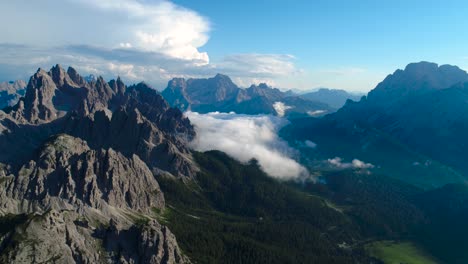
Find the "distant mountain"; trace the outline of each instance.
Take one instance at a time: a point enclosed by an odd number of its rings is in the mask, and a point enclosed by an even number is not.
[[[0,109],[2,109],[6,107],[11,106],[17,103],[20,97],[24,96],[25,92],[26,83],[22,80],[16,80],[18,81],[13,81],[0,83]]]
[[[382,82],[378,84],[376,88],[369,92],[367,102],[375,105],[379,105],[384,107],[396,104],[404,100],[412,100],[412,98],[420,96],[422,94],[448,88],[458,83],[468,82],[468,77],[467,73],[456,66],[446,65],[437,66],[437,64],[428,62],[420,62],[418,63],[412,63],[406,66],[405,70],[397,70],[392,74],[386,77]]]
[[[319,116],[333,111],[333,108],[324,103],[304,99],[297,96],[290,96],[290,93],[283,92],[278,89],[269,87],[265,84],[253,85],[246,89],[242,89],[235,85],[229,77],[224,75],[219,74],[214,77],[206,79],[188,79],[176,78],[168,82],[168,87],[161,93],[171,106],[176,107],[184,111],[189,110],[204,113],[216,111],[227,112],[233,111],[242,114],[270,114],[292,116],[301,116],[314,115]]]
[[[348,158],[359,158],[371,162],[390,175],[423,187],[438,186],[452,182],[464,182],[468,175],[468,167],[465,156],[468,139],[465,135],[468,133],[468,83],[468,74],[455,66],[444,65],[440,66],[434,63],[422,62],[408,65],[404,70],[398,70],[391,74],[364,98],[358,102],[348,101],[345,106],[338,111],[319,120],[299,120],[284,131],[291,140],[311,140],[329,157],[344,155]]]
[[[26,85],[27,85],[25,81],[21,80],[17,80],[17,81],[4,82],[0,83],[0,90],[1,92],[5,91],[9,94],[13,94],[17,92],[19,90],[25,89]]]
[[[359,101],[362,95],[349,93],[344,90],[335,89],[321,88],[318,91],[308,92],[304,94],[300,94],[300,97],[310,100],[324,103],[329,105],[334,108],[339,109],[345,104],[348,99],[355,101]]]

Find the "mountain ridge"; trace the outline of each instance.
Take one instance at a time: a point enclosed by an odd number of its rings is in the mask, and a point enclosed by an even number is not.
[[[403,159],[389,167],[405,169],[399,172],[392,170],[391,175],[400,177],[409,181],[414,184],[423,184],[425,188],[429,187],[431,182],[437,186],[452,182],[463,182],[468,174],[468,169],[463,159],[463,149],[468,143],[462,135],[467,132],[468,122],[466,116],[468,97],[466,93],[466,84],[460,84],[468,77],[467,73],[454,66],[439,66],[433,63],[422,62],[408,65],[405,70],[398,70],[393,74],[388,76],[371,91],[367,97],[363,97],[359,102],[348,101],[341,109],[318,120],[302,120],[285,129],[287,136],[291,140],[297,137],[315,142],[319,147],[335,151],[324,151],[329,155],[340,155],[333,142],[341,142],[341,146],[349,146],[349,155],[358,155],[354,157],[347,157],[367,160],[378,167],[389,160],[395,161],[399,159],[386,156],[385,152],[377,149],[385,149],[396,151],[398,157],[412,157],[413,161],[407,161]],[[431,174],[431,180],[424,181],[423,174]],[[439,168],[432,167],[432,172],[421,172],[427,168],[435,165]],[[404,175],[410,173],[419,176],[409,177]],[[435,170],[439,172],[440,176],[432,175]],[[299,129],[310,131],[307,135]],[[416,164],[430,164],[427,166],[420,166]],[[346,147],[342,147],[342,152],[346,152]]]
[[[273,105],[278,102],[289,106],[286,115],[296,116],[301,115],[306,117],[308,112],[323,111],[320,113],[327,113],[335,109],[324,103],[302,99],[298,96],[292,96],[288,93],[283,92],[276,88],[271,88],[265,84],[253,85],[245,89],[243,89],[234,84],[227,75],[218,74],[212,78],[202,79],[191,79],[175,78],[169,81],[167,88],[162,91],[163,96],[171,106],[176,107],[184,111],[189,110],[197,112],[205,113],[217,111],[224,112],[235,112],[241,114],[269,114],[278,115],[278,113]]]
[[[25,95],[16,105],[0,112],[0,145],[3,150],[0,154],[0,219],[13,227],[0,235],[0,261],[7,263],[24,263],[53,261],[63,263],[94,263],[101,262],[124,263],[191,263],[181,251],[174,236],[167,227],[159,223],[157,212],[165,209],[165,199],[158,183],[158,177],[193,178],[198,170],[185,143],[196,135],[189,120],[185,118],[179,110],[171,108],[157,92],[143,83],[128,87],[119,79],[107,82],[101,77],[88,82],[71,67],[66,71],[58,64],[47,72],[41,68],[30,78]]]

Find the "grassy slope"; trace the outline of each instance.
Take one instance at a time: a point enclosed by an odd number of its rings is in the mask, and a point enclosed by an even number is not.
[[[370,255],[382,260],[386,264],[398,264],[402,263],[409,264],[434,264],[439,263],[432,258],[432,257],[410,242],[379,241],[366,245],[366,249]]]

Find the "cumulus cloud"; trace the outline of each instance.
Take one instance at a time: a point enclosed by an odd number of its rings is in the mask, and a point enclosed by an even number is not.
[[[294,66],[294,56],[281,54],[262,54],[252,53],[228,55],[212,62],[207,52],[199,50],[209,41],[211,27],[209,19],[194,11],[165,0],[146,1],[140,0],[65,0],[61,1],[51,0],[31,1],[19,0],[17,1],[0,1],[1,16],[0,24],[10,26],[0,27],[0,35],[11,44],[0,44],[0,81],[21,77],[25,79],[39,67],[48,69],[56,63],[75,67],[84,74],[100,74],[107,78],[119,75],[130,82],[143,80],[155,87],[164,89],[169,79],[174,77],[195,78],[204,78],[213,76],[217,73],[227,74],[242,86],[249,86],[253,83],[264,82],[275,85],[275,81],[302,72]]]
[[[260,166],[265,172],[273,177],[286,180],[295,179],[304,179],[310,176],[307,170],[293,159],[295,152],[288,144],[280,139],[277,135],[278,130],[282,127],[287,124],[286,120],[278,117],[263,115],[252,116],[246,115],[240,115],[232,113],[217,113],[202,114],[191,112],[185,112],[186,115],[194,125],[197,132],[197,137],[192,143],[192,147],[198,151],[219,150],[224,152],[242,162],[247,162],[253,159],[258,160]]]
[[[307,111],[307,114],[310,116],[314,117],[319,116],[327,112],[325,111],[327,110],[316,110],[314,111]]]
[[[60,1],[44,0],[42,1],[13,1],[0,3],[0,10],[5,11],[11,10],[13,12],[3,14],[0,21],[3,25],[20,20],[22,25],[15,25],[15,29],[20,29],[20,31],[5,27],[0,28],[1,36],[12,41],[20,41],[25,44],[61,45],[72,44],[85,44],[109,47],[133,47],[148,51],[156,51],[169,56],[189,60],[197,60],[207,63],[209,59],[207,53],[198,51],[209,39],[210,24],[208,20],[192,10],[186,9],[165,0],[146,2],[134,0],[68,0]],[[21,16],[16,10],[22,10]]]
[[[285,105],[283,102],[278,102],[280,101],[273,103],[273,108],[274,108],[276,112],[279,117],[283,117],[284,116],[286,111],[293,108],[293,107]]]
[[[353,159],[352,162],[345,162],[339,157],[335,157],[335,158],[327,160],[329,164],[333,166],[334,167],[341,169],[369,169],[374,168],[374,165],[370,163],[366,163],[362,161],[357,159]]]

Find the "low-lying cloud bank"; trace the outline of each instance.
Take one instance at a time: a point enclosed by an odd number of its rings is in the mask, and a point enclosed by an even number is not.
[[[344,162],[341,157],[336,157],[332,159],[328,159],[328,163],[333,166],[337,168],[344,169],[351,169],[349,168],[356,169],[369,169],[374,168],[374,165],[370,163],[366,163],[362,161],[357,159],[353,159],[352,162]]]
[[[185,114],[194,125],[197,133],[197,137],[191,144],[194,149],[200,151],[219,150],[224,152],[242,162],[247,162],[252,159],[256,159],[263,170],[268,174],[273,177],[284,180],[301,180],[311,177],[306,169],[292,158],[295,152],[287,143],[279,138],[277,134],[278,130],[288,123],[282,118],[266,115],[241,115],[233,113],[217,113],[201,114],[193,112],[186,112]]]

